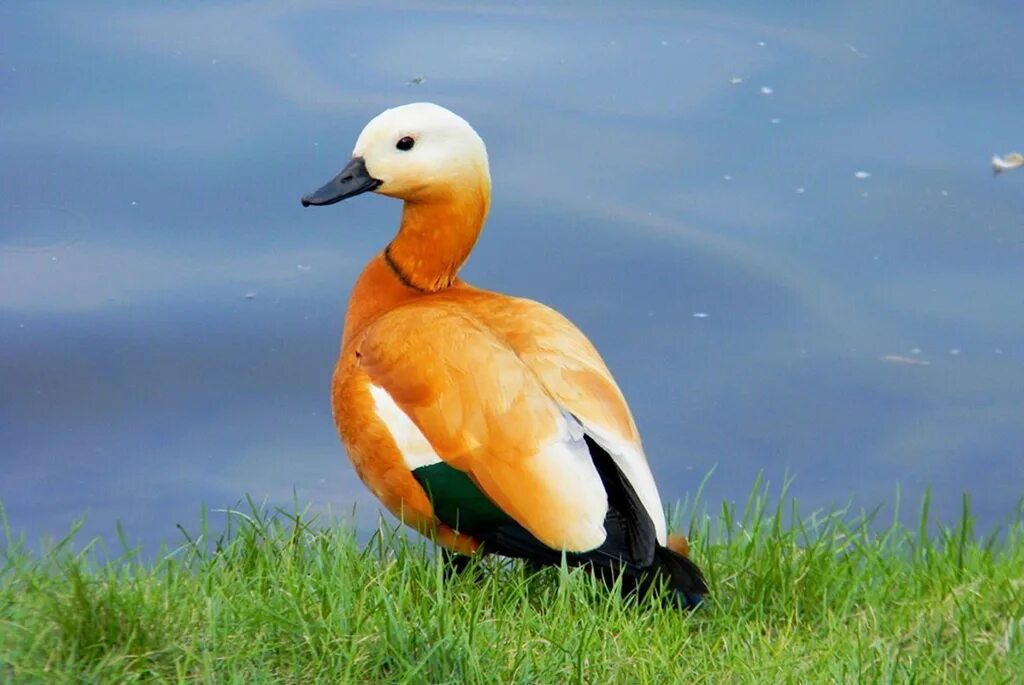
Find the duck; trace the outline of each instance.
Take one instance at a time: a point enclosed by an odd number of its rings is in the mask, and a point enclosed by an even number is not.
[[[569,319],[543,303],[477,288],[458,276],[480,235],[490,208],[491,182],[486,144],[466,120],[438,104],[418,102],[387,109],[369,121],[356,140],[351,158],[329,182],[300,200],[304,207],[330,205],[368,192],[403,200],[400,228],[391,241],[368,262],[352,288],[331,387],[332,412],[339,436],[357,474],[377,499],[400,520],[460,559],[482,553],[524,559],[530,565],[582,565],[610,584],[620,579],[623,593],[661,588],[690,608],[699,604],[709,589],[683,535],[669,535],[661,499],[628,404],[596,347]]]

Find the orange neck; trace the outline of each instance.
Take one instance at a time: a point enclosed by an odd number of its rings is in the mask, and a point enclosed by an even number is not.
[[[342,345],[347,350],[358,339],[358,333],[384,313],[412,299],[450,287],[456,283],[456,274],[470,253],[482,228],[489,205],[489,184],[485,178],[473,193],[463,193],[458,197],[449,196],[430,200],[406,201],[399,233],[385,249],[371,260],[355,283],[350,299]]]
[[[469,192],[452,193],[426,200],[407,200],[404,205],[401,226],[398,234],[383,252],[385,262],[403,285],[422,292],[434,292],[450,287],[455,280],[458,271],[468,257],[482,229],[489,206],[489,184],[483,183]]]

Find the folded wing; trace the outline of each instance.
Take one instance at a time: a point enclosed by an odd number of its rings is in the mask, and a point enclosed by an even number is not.
[[[593,345],[576,326],[560,313],[544,305],[528,299],[514,298],[478,291],[477,296],[466,301],[464,306],[505,341],[538,378],[549,395],[579,420],[587,434],[609,454],[641,502],[654,527],[658,544],[666,545],[667,529],[662,502],[646,459],[636,427],[626,402],[606,365]]]
[[[500,336],[457,304],[434,301],[428,304],[410,304],[388,313],[369,327],[358,345],[358,363],[369,377],[378,394],[382,392],[410,419],[443,463],[466,475],[494,504],[542,543],[554,549],[578,552],[598,548],[605,540],[608,497],[580,425],[545,387],[540,378]],[[451,498],[466,490],[455,478],[433,479],[434,488],[451,488]],[[432,467],[419,456],[413,470]],[[442,501],[448,492],[431,492],[433,499]]]

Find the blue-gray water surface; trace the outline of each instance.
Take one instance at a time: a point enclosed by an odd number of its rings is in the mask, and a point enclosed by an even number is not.
[[[361,267],[393,235],[401,207],[388,198],[365,196],[327,209],[303,210],[297,200],[341,169],[363,124],[385,107],[417,100],[437,101],[467,117],[488,143],[495,189],[489,224],[462,275],[479,285],[544,301],[566,313],[596,342],[631,403],[665,500],[693,494],[706,471],[718,465],[703,494],[708,502],[745,499],[759,471],[777,486],[788,473],[803,508],[892,506],[899,486],[908,509],[930,484],[938,517],[952,522],[966,490],[983,527],[1011,517],[1024,483],[1024,170],[992,176],[990,156],[1024,148],[1024,5],[968,2],[750,3],[723,10],[720,3],[588,4],[335,3],[311,1],[244,3],[6,3],[0,10],[0,496],[13,529],[31,540],[61,536],[83,515],[86,535],[111,536],[120,520],[130,541],[151,549],[181,541],[175,524],[196,528],[202,507],[231,508],[247,494],[271,504],[309,503],[314,511],[356,512],[360,525],[373,525],[379,508],[348,466],[330,416],[328,389],[349,289]]]

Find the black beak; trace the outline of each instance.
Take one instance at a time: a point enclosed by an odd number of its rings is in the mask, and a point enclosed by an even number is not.
[[[366,168],[364,159],[360,157],[354,157],[337,176],[315,192],[301,198],[301,202],[304,207],[312,205],[329,205],[365,192],[371,191],[382,185],[381,181],[370,176]]]

